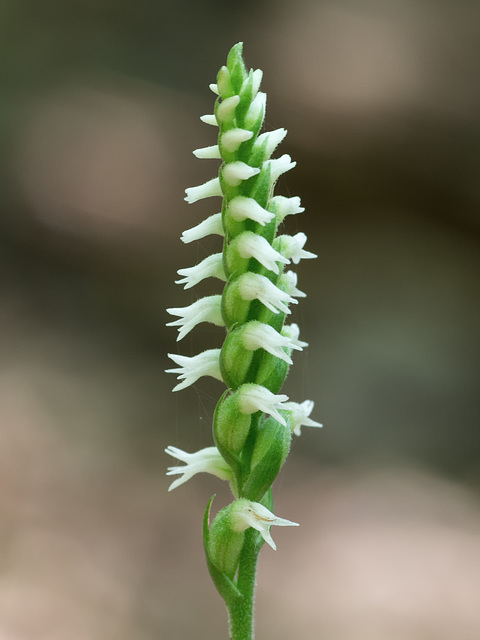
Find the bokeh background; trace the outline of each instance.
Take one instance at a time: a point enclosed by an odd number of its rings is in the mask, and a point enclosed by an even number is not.
[[[293,313],[311,347],[296,358],[286,389],[293,400],[313,399],[323,431],[304,429],[275,485],[276,512],[303,525],[273,532],[279,551],[264,550],[261,560],[257,606],[258,638],[321,640],[477,640],[480,636],[479,384],[480,270],[480,5],[472,0],[295,0],[228,3],[215,0],[0,0],[0,206],[0,640],[177,640],[227,637],[223,604],[208,579],[202,551],[201,520],[207,500],[215,492],[217,509],[229,500],[226,488],[212,477],[200,477],[168,495],[164,448],[170,444],[191,451],[211,444],[211,415],[222,386],[209,378],[178,394],[170,393],[175,379],[165,373],[168,352],[194,353],[220,344],[222,330],[204,325],[178,345],[164,307],[183,306],[220,286],[212,280],[187,293],[173,284],[178,268],[193,265],[218,247],[218,238],[183,246],[179,234],[216,210],[213,200],[187,206],[183,189],[213,177],[215,161],[196,161],[191,150],[214,143],[214,131],[197,119],[212,110],[213,97],[208,88],[232,43],[243,40],[247,65],[264,70],[263,88],[268,94],[266,129],[285,127],[290,131],[281,149],[297,160],[297,168],[281,179],[276,193],[301,196],[307,212],[286,222],[288,231],[305,230],[318,259],[299,265],[299,287],[309,295]]]

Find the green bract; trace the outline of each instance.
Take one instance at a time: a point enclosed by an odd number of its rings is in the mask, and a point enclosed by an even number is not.
[[[210,500],[204,519],[204,543],[208,566],[214,583],[229,608],[231,639],[248,640],[253,637],[253,603],[257,557],[264,540],[275,549],[270,533],[271,525],[290,526],[297,524],[273,515],[271,487],[288,454],[292,433],[299,435],[301,426],[322,426],[309,418],[314,402],[292,403],[280,392],[292,361],[292,352],[307,346],[299,337],[298,325],[285,323],[297,298],[305,295],[296,287],[297,277],[286,265],[316,256],[304,249],[306,234],[277,235],[278,227],[286,216],[303,212],[299,197],[274,196],[274,187],[279,177],[296,165],[287,154],[272,159],[273,152],[287,134],[284,128],[260,134],[265,115],[266,95],[259,90],[263,72],[244,68],[241,42],[232,48],[211,89],[217,96],[213,114],[202,116],[201,121],[218,127],[217,144],[194,151],[195,157],[221,160],[218,176],[201,185],[186,190],[188,203],[211,197],[222,197],[221,211],[183,233],[182,240],[187,243],[212,235],[223,235],[223,250],[204,259],[198,265],[178,270],[187,289],[210,276],[226,282],[222,295],[207,296],[184,308],[168,309],[169,313],[179,318],[169,324],[179,327],[179,341],[201,321],[225,327],[226,335],[222,348],[212,349],[192,357],[170,354],[178,368],[170,370],[180,377],[175,390],[183,389],[205,375],[223,380],[227,388],[218,402],[213,422],[214,445],[191,455],[171,446],[165,451],[187,465],[170,467],[169,474],[181,476],[170,487],[175,488],[199,472],[208,472],[230,482],[235,501],[220,511],[209,527]]]

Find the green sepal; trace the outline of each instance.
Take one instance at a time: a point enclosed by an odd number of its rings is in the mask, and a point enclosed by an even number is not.
[[[222,220],[223,226],[225,233],[225,237],[231,240],[241,233],[246,230],[246,220],[242,221],[237,221],[232,218],[228,209],[228,203],[226,199],[224,199],[222,207]],[[232,199],[230,197],[229,201]]]
[[[253,70],[251,69],[246,80],[243,85],[239,93],[240,101],[236,109],[237,122],[240,124],[244,123],[245,116],[252,101],[253,93]]]
[[[208,569],[217,590],[226,603],[230,602],[236,598],[243,598],[243,596],[229,576],[219,570],[212,560],[210,554],[210,539],[209,518],[211,506],[215,496],[214,494],[209,501],[204,515],[203,524],[203,536],[206,559]]]
[[[236,95],[231,82],[230,74],[226,66],[222,66],[219,71],[217,75],[217,85],[219,93],[219,96],[223,99]]]
[[[227,283],[222,295],[222,317],[227,328],[230,329],[235,325],[242,324],[247,320],[252,302],[253,301],[247,301],[242,298],[239,291],[239,285],[237,281]]]
[[[239,465],[239,459],[238,454],[242,451],[250,429],[251,421],[251,416],[240,412],[238,404],[238,393],[232,393],[228,389],[222,396],[215,410],[213,425],[213,430],[215,443],[221,454],[234,470],[238,473]]]
[[[244,81],[247,77],[247,73],[243,59],[242,52],[243,54],[243,43],[239,42],[231,48],[227,58],[227,65],[230,75],[231,84],[235,94],[239,94]]]
[[[231,580],[234,576],[237,568],[244,541],[244,532],[233,531],[230,522],[230,513],[232,504],[220,510],[210,526],[208,546],[208,554],[211,561],[219,571]]]
[[[259,426],[257,430],[253,451],[250,463],[250,471],[242,490],[242,496],[258,502],[273,483],[285,461],[289,451],[291,442],[291,430],[289,426],[284,426],[271,417],[267,417]]]
[[[255,382],[263,386],[273,393],[277,394],[282,388],[289,371],[290,365],[286,362],[276,357],[269,353],[264,351],[258,367],[255,374]]]
[[[251,365],[254,354],[254,352],[245,348],[242,337],[243,325],[235,329],[228,334],[223,344],[220,355],[220,367],[223,379],[227,385],[233,389],[237,389],[242,384],[247,381],[247,375]]]
[[[249,195],[255,199],[263,208],[267,208],[272,193],[271,168],[268,164],[266,169],[262,169],[260,173],[255,177],[256,181]]]

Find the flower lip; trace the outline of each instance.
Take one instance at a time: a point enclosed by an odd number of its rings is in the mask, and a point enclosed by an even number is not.
[[[223,480],[232,480],[233,476],[233,472],[221,455],[216,447],[208,447],[200,450],[194,453],[188,453],[173,446],[169,446],[164,450],[167,454],[186,464],[183,466],[173,466],[169,467],[166,475],[180,475],[181,477],[174,480],[168,490],[171,491],[186,482],[198,473],[204,472],[212,474]]]
[[[259,531],[265,541],[270,545],[272,549],[276,550],[276,546],[270,534],[270,530],[271,526],[299,526],[299,524],[276,516],[264,506],[257,502],[250,501],[245,499],[240,499],[233,503],[230,513],[230,523],[233,530],[240,532],[250,527]]]

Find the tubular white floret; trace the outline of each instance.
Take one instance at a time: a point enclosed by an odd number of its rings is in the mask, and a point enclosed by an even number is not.
[[[192,152],[197,158],[202,159],[221,159],[220,150],[218,145],[209,146],[197,149]]]
[[[198,201],[205,198],[216,196],[223,196],[222,192],[219,177],[210,180],[200,185],[193,187],[185,189],[186,195],[185,200],[190,204]]]
[[[178,379],[183,381],[174,387],[173,391],[179,391],[195,383],[201,376],[209,376],[217,379],[223,381],[220,369],[220,349],[209,349],[193,357],[189,357],[176,354],[167,354],[180,367],[166,370],[166,372],[177,374]]]
[[[240,101],[240,97],[237,95],[235,95],[230,97],[223,100],[219,105],[217,109],[217,115],[216,113],[217,120],[224,121],[229,121],[233,117],[235,109]]]
[[[170,308],[166,311],[171,315],[180,317],[177,320],[167,323],[167,326],[176,326],[180,327],[177,341],[179,341],[193,329],[198,324],[204,322],[210,322],[217,326],[224,326],[221,311],[221,295],[214,295],[202,298],[196,301],[192,304],[183,308]]]
[[[213,114],[205,114],[207,115],[200,116],[200,120],[205,123],[214,126],[218,126],[218,123],[215,115]]]
[[[299,437],[301,434],[301,426],[318,427],[322,427],[322,424],[309,418],[314,406],[314,402],[310,400],[305,400],[303,403],[287,402],[283,404],[282,409],[290,412],[290,422],[293,433]]]
[[[309,259],[316,258],[318,255],[302,249],[307,239],[306,233],[300,232],[293,236],[284,235],[277,237],[274,244],[280,245],[282,255],[289,258],[294,264],[298,264],[301,259]]]
[[[291,157],[287,154],[285,154],[278,158],[264,162],[264,168],[267,164],[270,166],[272,182],[275,182],[283,174],[288,171],[292,169],[296,166],[296,162],[291,160]]]
[[[250,501],[245,499],[240,499],[233,503],[230,512],[230,525],[233,530],[239,532],[243,531],[250,527],[256,529],[273,550],[276,550],[276,546],[270,534],[270,530],[271,526],[299,526],[299,524],[276,516],[264,506],[259,503]]]
[[[285,290],[289,295],[302,298],[306,297],[306,294],[298,289],[296,286],[298,278],[297,274],[289,269],[281,275],[278,281],[278,283],[285,287]]]
[[[256,321],[250,321],[244,327],[242,334],[243,345],[249,350],[255,350],[262,348],[276,357],[291,365],[292,361],[290,357],[284,350],[284,348],[302,350],[303,346],[308,346],[295,338],[291,338],[288,334],[282,335],[269,325]]]
[[[281,331],[281,335],[289,339],[291,343],[289,346],[294,349],[301,350],[304,348],[308,347],[308,343],[303,341],[299,340],[300,329],[297,323],[291,323],[293,324],[283,326]]]
[[[189,243],[193,241],[201,239],[210,235],[218,235],[223,236],[224,232],[222,222],[222,217],[221,212],[210,216],[196,226],[184,231],[182,234],[181,239],[184,243]]]
[[[268,309],[274,313],[282,312],[287,314],[291,313],[286,304],[297,303],[297,301],[285,292],[276,287],[269,279],[264,276],[253,273],[245,273],[238,279],[240,296],[246,301],[250,301],[254,299],[260,300]]]
[[[278,223],[280,224],[284,219],[288,215],[292,215],[304,212],[305,208],[301,206],[301,202],[298,196],[288,198],[283,196],[275,196],[270,200],[270,205],[275,204],[275,211]]]
[[[242,196],[238,196],[231,201],[228,206],[228,210],[232,218],[236,221],[240,222],[248,218],[257,222],[263,226],[274,218],[274,214],[261,207],[254,199]]]
[[[223,147],[226,151],[231,152],[236,151],[243,142],[247,141],[252,138],[254,132],[244,129],[238,128],[234,128],[222,134],[221,139],[221,143]]]
[[[181,477],[176,479],[170,486],[168,490],[169,492],[186,482],[198,473],[204,472],[209,473],[223,480],[232,480],[233,476],[232,470],[223,458],[216,447],[208,447],[200,450],[194,453],[188,453],[173,446],[169,446],[164,450],[167,454],[185,463],[185,466],[173,466],[169,467],[166,475],[181,475]]]
[[[286,421],[277,410],[283,408],[283,402],[288,401],[288,397],[284,394],[275,395],[263,386],[257,384],[249,383],[241,386],[238,392],[238,405],[241,412],[245,414],[252,414],[261,411],[270,415],[282,425],[286,426]]]
[[[217,253],[208,256],[197,265],[192,267],[180,269],[177,272],[180,276],[185,276],[176,282],[176,284],[185,284],[184,289],[189,289],[203,280],[209,277],[214,277],[224,281],[226,280],[223,264],[222,253]]]
[[[279,272],[279,268],[276,262],[284,264],[288,264],[289,260],[276,251],[265,238],[247,230],[238,236],[236,242],[238,251],[240,256],[245,259],[254,258],[267,269],[272,271],[277,275]]]
[[[222,172],[224,180],[231,186],[238,186],[241,182],[250,178],[260,173],[261,169],[259,168],[254,168],[241,161],[235,161],[224,165]]]
[[[276,148],[283,140],[287,134],[287,130],[283,128],[278,129],[260,134],[255,142],[254,148],[259,150],[266,141],[266,147],[265,151],[267,157],[270,157]]]

